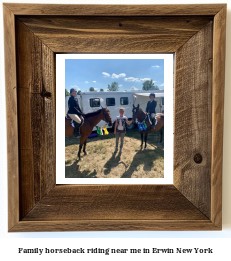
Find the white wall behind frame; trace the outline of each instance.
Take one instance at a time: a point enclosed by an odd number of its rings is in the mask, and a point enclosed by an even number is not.
[[[119,1],[111,0],[110,4],[198,4],[227,3],[228,5],[227,15],[226,44],[226,70],[225,105],[224,143],[223,172],[223,231],[207,231],[203,232],[197,231],[191,232],[187,231],[177,232],[170,231],[156,232],[137,231],[129,232],[79,232],[47,233],[43,232],[39,233],[7,233],[7,162],[6,139],[6,132],[5,128],[6,124],[5,110],[4,67],[4,56],[0,55],[0,141],[0,224],[0,237],[5,238],[34,238],[32,242],[36,243],[36,238],[48,238],[44,239],[49,247],[50,238],[74,238],[76,243],[80,243],[82,238],[89,238],[87,237],[98,238],[98,243],[101,238],[141,238],[152,238],[152,242],[156,242],[158,238],[179,238],[174,240],[181,244],[181,242],[185,242],[185,237],[193,245],[200,244],[195,238],[218,238],[213,241],[217,244],[224,244],[224,248],[229,246],[220,241],[219,238],[226,238],[225,241],[231,243],[231,210],[230,206],[231,192],[231,159],[230,161],[231,153],[231,123],[230,118],[231,104],[230,100],[231,96],[231,73],[230,75],[231,61],[231,1],[227,0],[206,0],[202,1],[196,0],[173,0],[154,0],[150,1],[144,0],[121,0]],[[0,0],[0,13],[2,14],[2,2],[39,3],[66,4],[108,4],[108,0],[91,0],[74,1],[68,0],[41,0],[37,1],[27,0],[14,1],[8,0]],[[0,54],[4,54],[3,41],[3,20],[1,16],[0,23]],[[150,241],[149,239],[145,239],[146,243]],[[20,244],[20,240],[18,240],[18,247]],[[4,248],[3,244],[0,248]],[[10,252],[8,257],[10,260]],[[227,257],[223,259],[227,261]],[[220,256],[222,259],[222,252]],[[67,241],[73,241],[73,239]]]

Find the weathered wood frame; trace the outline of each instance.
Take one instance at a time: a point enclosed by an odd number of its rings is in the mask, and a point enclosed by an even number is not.
[[[206,5],[153,5],[149,6],[125,5],[68,5],[4,4],[4,26],[6,85],[8,169],[8,228],[10,232],[33,231],[143,230],[220,230],[222,226],[221,206],[223,119],[225,56],[226,4]],[[56,158],[55,135],[55,53],[175,53],[174,167],[174,185],[55,185],[55,162]]]

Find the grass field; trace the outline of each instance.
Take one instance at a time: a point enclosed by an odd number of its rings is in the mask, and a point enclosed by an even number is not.
[[[123,151],[120,157],[118,152],[114,154],[115,146],[115,136],[113,132],[109,132],[109,135],[104,135],[93,138],[88,138],[86,149],[88,155],[84,156],[83,151],[81,154],[83,161],[76,160],[79,147],[79,141],[80,137],[65,137],[65,177],[68,178],[164,178],[164,140],[160,145],[158,143],[160,139],[159,132],[154,133],[152,132],[148,134],[147,145],[147,149],[141,151],[140,146],[141,143],[140,138],[140,134],[137,128],[127,132],[124,141]]]

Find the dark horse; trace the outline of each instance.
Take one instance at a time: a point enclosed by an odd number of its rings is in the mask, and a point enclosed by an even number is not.
[[[141,137],[141,148],[142,150],[143,142],[143,132],[145,135],[145,145],[144,149],[146,149],[146,145],[148,133],[150,131],[154,132],[159,131],[160,135],[160,143],[162,142],[162,138],[163,134],[162,128],[164,125],[164,114],[162,113],[158,113],[156,114],[157,124],[155,125],[155,129],[151,129],[151,125],[148,118],[147,114],[144,112],[142,110],[139,106],[139,103],[137,107],[136,108],[133,104],[133,116],[134,122],[137,118],[139,122],[143,122],[144,119],[147,126],[147,129],[143,131],[140,131]]]
[[[87,155],[86,148],[86,144],[88,136],[92,133],[93,128],[102,120],[108,123],[109,126],[112,126],[112,120],[108,108],[103,108],[102,106],[102,109],[96,110],[98,111],[88,113],[83,116],[84,118],[84,122],[82,126],[80,126],[80,135],[81,135],[79,148],[78,155],[79,160],[83,160],[80,156],[81,151],[83,146],[83,151],[85,155]],[[65,118],[65,136],[74,136],[74,127],[71,126],[71,120]]]

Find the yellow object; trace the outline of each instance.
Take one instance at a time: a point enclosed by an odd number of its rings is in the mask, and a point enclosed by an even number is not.
[[[107,130],[106,125],[103,125],[104,133],[106,135],[110,134],[109,133]]]

